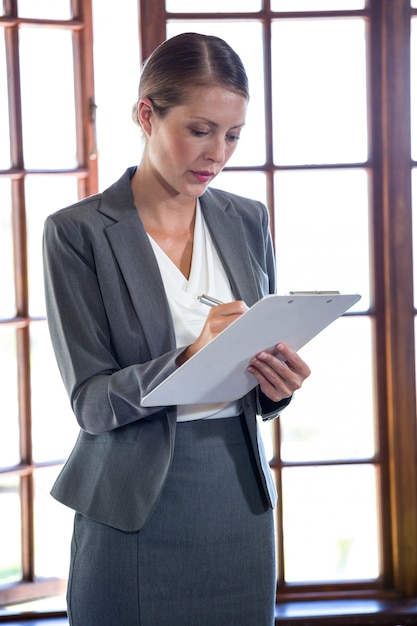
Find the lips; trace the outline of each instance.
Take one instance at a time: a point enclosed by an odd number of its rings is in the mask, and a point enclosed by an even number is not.
[[[206,183],[211,180],[214,176],[214,172],[202,171],[192,171],[192,174],[196,177],[199,182]]]

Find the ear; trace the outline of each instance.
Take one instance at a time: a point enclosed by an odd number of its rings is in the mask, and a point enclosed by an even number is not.
[[[153,106],[152,101],[148,98],[141,98],[138,103],[138,120],[144,132],[148,136],[150,136],[152,128]]]

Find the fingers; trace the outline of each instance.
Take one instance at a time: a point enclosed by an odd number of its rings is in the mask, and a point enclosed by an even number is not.
[[[237,315],[241,315],[248,310],[247,306],[243,301],[239,300],[240,301],[234,301],[216,306],[210,310],[209,315],[214,316],[218,315],[222,316]]]
[[[214,336],[223,330],[249,309],[243,301],[234,301],[232,302],[212,307],[209,312],[205,325],[210,333]]]
[[[194,343],[189,346],[181,358],[181,362],[187,360],[205,346],[221,332],[248,310],[247,305],[242,301],[235,301],[228,303],[214,306],[209,310],[208,315],[202,330],[199,336]],[[177,363],[179,362],[177,358]]]
[[[310,369],[307,365],[296,352],[284,344],[281,343],[276,346],[276,351],[272,354],[266,351],[262,351],[251,359],[248,371],[255,376],[264,394],[273,401],[277,402],[292,395],[295,391],[301,387],[304,381],[310,374]]]

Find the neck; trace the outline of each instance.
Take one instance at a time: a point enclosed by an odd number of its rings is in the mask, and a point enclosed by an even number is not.
[[[143,222],[148,223],[159,229],[186,231],[194,227],[195,212],[196,206],[196,198],[184,196],[179,194],[172,194],[153,177],[146,174],[146,168],[140,166],[135,173],[131,181],[131,186],[136,208]]]

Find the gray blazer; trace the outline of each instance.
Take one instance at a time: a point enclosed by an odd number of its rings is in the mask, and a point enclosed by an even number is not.
[[[78,439],[51,492],[56,499],[89,517],[124,531],[138,530],[144,525],[156,505],[171,463],[176,429],[176,406],[141,407],[141,397],[177,368],[175,360],[182,348],[176,348],[173,326],[159,268],[146,233],[134,205],[130,184],[135,168],[131,168],[113,185],[103,193],[85,199],[48,217],[44,233],[44,269],[48,323],[58,365],[76,417],[81,428]],[[275,269],[266,207],[260,203],[214,189],[208,189],[200,199],[203,214],[230,281],[235,296],[250,305],[275,289]],[[257,427],[256,415],[272,419],[289,400],[274,404],[256,389],[241,400],[262,488],[271,507],[275,505],[276,493]]]

